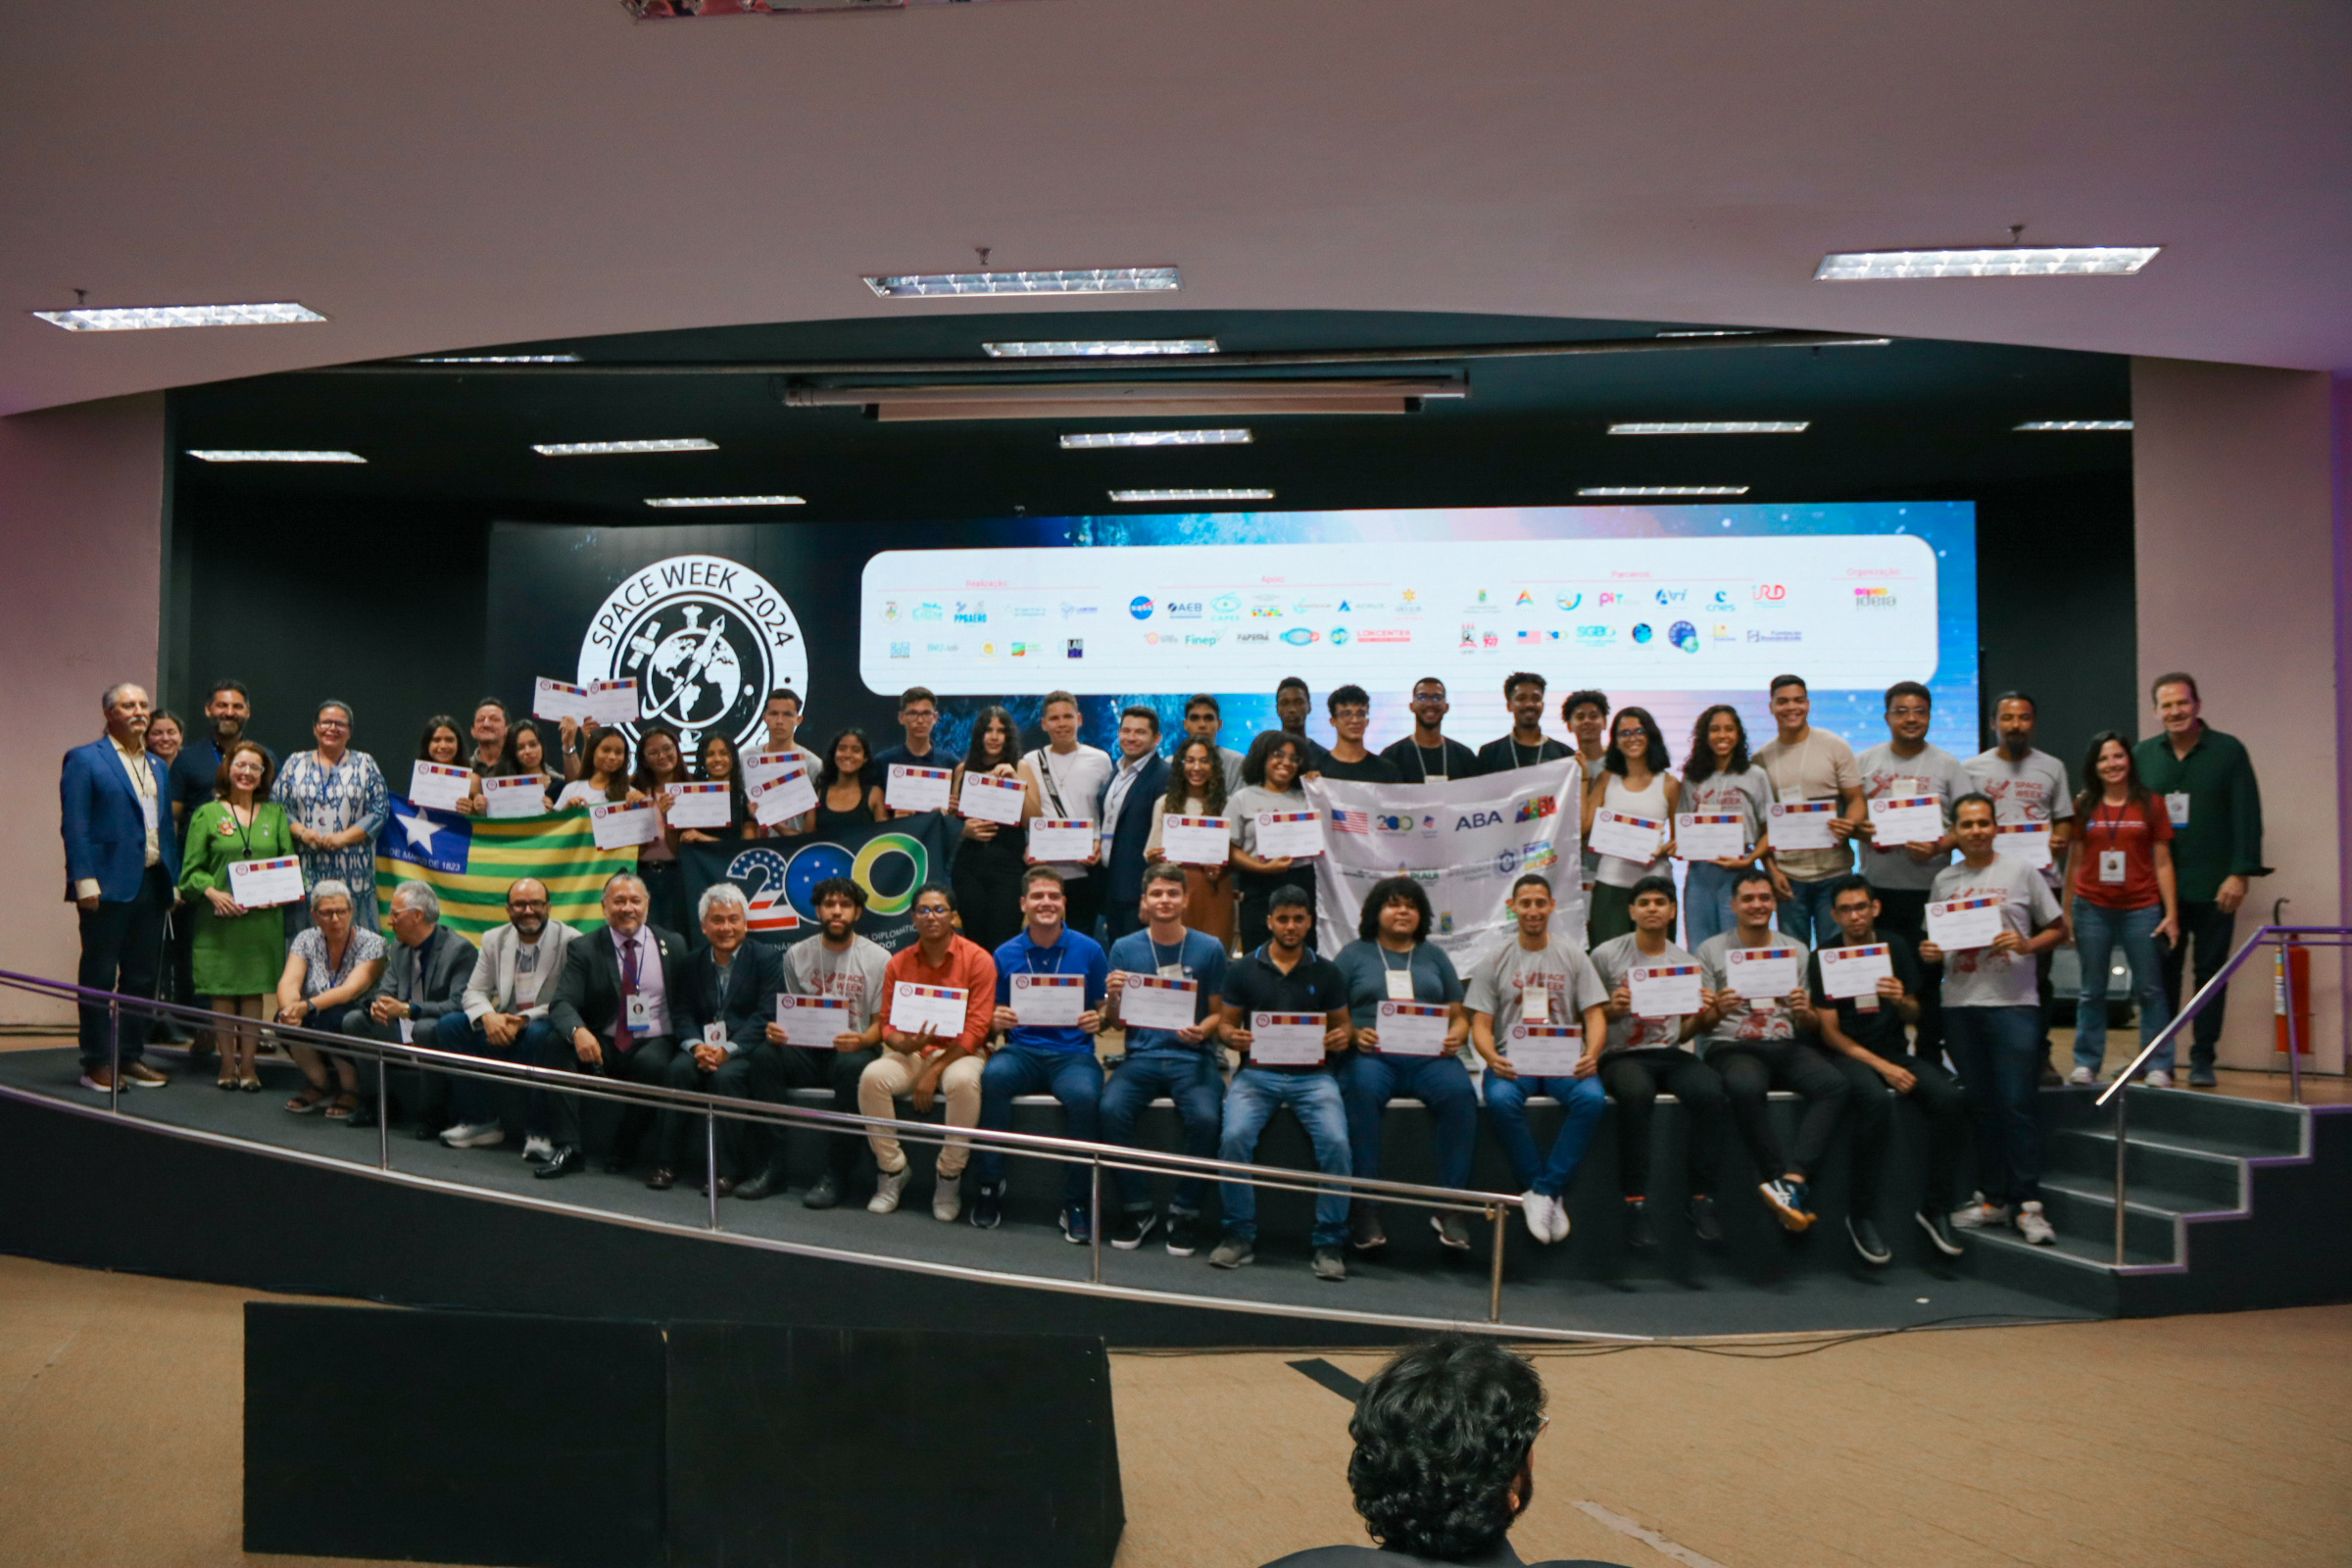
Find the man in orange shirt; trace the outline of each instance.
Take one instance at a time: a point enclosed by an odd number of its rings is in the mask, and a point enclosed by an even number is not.
[[[910,1096],[915,1115],[928,1115],[935,1095],[945,1091],[950,1127],[974,1128],[980,1117],[982,1070],[995,1008],[997,971],[991,954],[955,930],[955,896],[947,886],[929,882],[917,892],[910,913],[919,941],[892,956],[885,969],[881,1009],[883,1054],[859,1075],[859,1113],[872,1117],[893,1117],[897,1096]],[[867,1135],[881,1174],[868,1211],[883,1215],[895,1211],[911,1173],[900,1142],[878,1128]],[[937,1162],[932,1208],[936,1220],[953,1223],[961,1214],[960,1177],[969,1154],[968,1143],[954,1139],[943,1148]],[[961,1007],[962,1026],[952,1034],[942,1022],[916,1021],[912,1014],[924,1006],[942,1012]],[[902,984],[924,988],[928,995],[900,996]],[[959,1000],[941,992],[961,992]]]

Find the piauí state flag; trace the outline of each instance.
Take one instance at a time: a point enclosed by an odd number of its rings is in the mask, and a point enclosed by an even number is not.
[[[377,839],[376,873],[378,898],[386,906],[398,883],[416,878],[433,887],[443,906],[443,923],[478,944],[484,932],[507,922],[506,896],[512,882],[528,875],[548,887],[551,917],[582,930],[601,929],[603,885],[615,871],[636,869],[636,848],[603,851],[595,845],[587,811],[576,810],[536,817],[495,820],[413,806],[406,798],[392,798],[389,818]]]

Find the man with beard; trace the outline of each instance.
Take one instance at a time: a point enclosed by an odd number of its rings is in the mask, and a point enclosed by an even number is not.
[[[776,1016],[777,996],[764,998],[761,1041],[752,1048],[752,1095],[758,1099],[782,1104],[794,1088],[829,1088],[834,1111],[858,1115],[858,1087],[864,1068],[878,1057],[882,1035],[881,1004],[890,954],[854,930],[868,901],[864,889],[847,876],[820,881],[812,892],[821,931],[816,939],[798,942],[783,955],[780,991],[786,995],[838,999],[848,1005],[829,1047],[792,1046]],[[827,1170],[802,1200],[808,1208],[837,1207],[855,1173],[865,1139],[852,1131],[827,1136]],[[759,1129],[772,1146],[761,1168],[735,1190],[735,1197],[756,1200],[787,1186],[784,1140],[778,1131]]]
[[[485,933],[459,1010],[444,1014],[435,1024],[433,1044],[442,1051],[515,1062],[540,1062],[554,1047],[553,1032],[547,1020],[556,976],[578,930],[550,916],[550,894],[542,881],[526,877],[512,883],[505,899],[510,923]],[[451,1081],[458,1122],[441,1133],[442,1143],[454,1148],[494,1147],[504,1142],[507,1130],[493,1107],[492,1085],[481,1079],[459,1077]],[[527,1099],[525,1159],[552,1153],[545,1093],[533,1090]]]

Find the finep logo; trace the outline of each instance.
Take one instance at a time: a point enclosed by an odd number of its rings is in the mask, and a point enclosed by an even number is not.
[[[1150,618],[1153,612],[1154,604],[1151,597],[1144,595],[1139,595],[1132,599],[1129,607],[1131,615],[1139,621]]]

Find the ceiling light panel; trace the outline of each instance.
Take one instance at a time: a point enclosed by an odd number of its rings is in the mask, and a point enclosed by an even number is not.
[[[37,318],[70,331],[144,330],[186,327],[283,324],[325,321],[327,318],[295,302],[274,303],[94,308],[32,312]]]
[[[189,449],[186,456],[208,463],[348,464],[365,464],[367,460],[356,453],[340,450]]]
[[[2050,419],[2027,421],[2017,424],[2013,429],[2023,432],[2105,432],[2130,431],[2133,429],[2133,421],[2130,419]]]
[[[1218,429],[1180,429],[1064,434],[1059,437],[1059,446],[1066,450],[1250,444],[1253,442],[1253,433],[1246,428],[1222,428]]]
[[[791,495],[748,495],[744,496],[669,497],[647,497],[644,502],[648,507],[659,509],[723,508],[751,508],[806,505],[805,498]]]
[[[1137,357],[1158,355],[1209,355],[1219,353],[1219,344],[1211,338],[1181,339],[1087,340],[1058,340],[983,342],[983,351],[992,358]]]
[[[1747,420],[1743,421],[1659,421],[1611,423],[1608,434],[1628,436],[1770,434],[1800,434],[1809,428],[1809,420]]]
[[[1664,485],[1660,486],[1607,486],[1579,488],[1579,496],[1600,498],[1703,497],[1736,496],[1745,494],[1750,487],[1745,485]]]
[[[1179,272],[1174,266],[1056,270],[866,275],[863,280],[876,296],[887,298],[998,295],[1087,294],[1174,291],[1181,287]]]
[[[1246,501],[1271,501],[1276,493],[1272,489],[1250,488],[1182,488],[1178,489],[1130,489],[1109,491],[1109,499],[1115,503],[1235,502]]]
[[[2066,275],[2129,275],[2138,272],[2163,247],[2013,247],[1975,249],[1833,253],[1825,257],[1813,277],[1817,280],[1886,280],[1924,278],[2051,276]]]
[[[554,457],[716,451],[716,444],[705,438],[664,439],[535,444],[531,450],[541,455]]]
[[[407,363],[436,365],[502,364],[568,364],[581,363],[581,356],[574,354],[552,354],[548,355],[494,355],[416,357]]]

